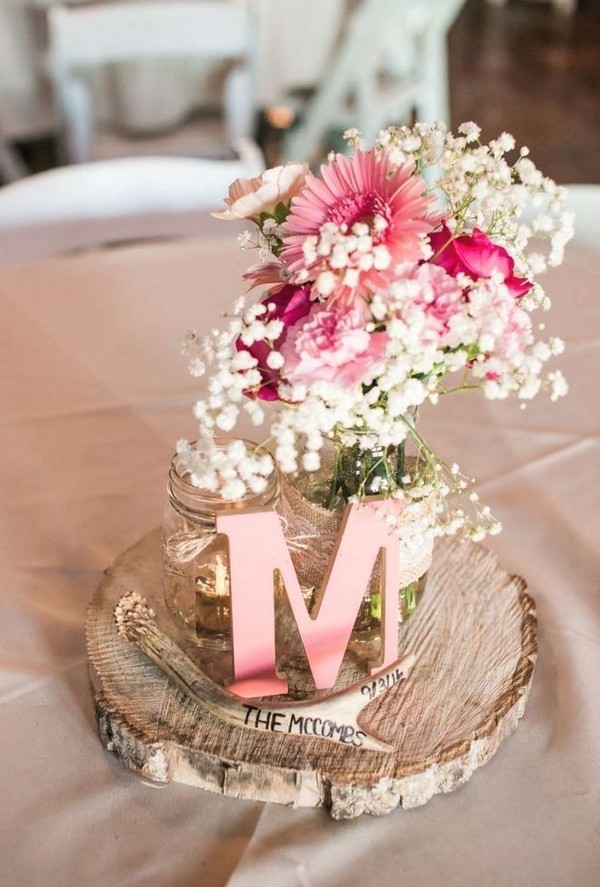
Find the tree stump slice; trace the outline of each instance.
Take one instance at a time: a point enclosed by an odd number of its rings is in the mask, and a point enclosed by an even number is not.
[[[184,783],[236,798],[276,802],[295,807],[326,807],[336,820],[367,814],[383,815],[398,807],[411,808],[424,804],[436,794],[450,792],[467,781],[476,769],[488,761],[523,716],[532,679],[537,650],[535,606],[522,579],[503,572],[494,555],[477,545],[444,539],[437,543],[425,593],[416,611],[399,629],[399,651],[415,653],[418,659],[407,681],[393,687],[365,708],[360,722],[395,749],[390,753],[361,750],[322,739],[252,731],[222,723],[179,690],[136,646],[118,636],[112,613],[123,592],[138,591],[156,612],[156,620],[212,678],[226,684],[231,676],[230,653],[204,654],[177,634],[163,602],[160,533],[154,530],[121,555],[106,574],[88,609],[87,626],[88,650],[101,742],[131,769],[154,781]],[[361,672],[350,652],[345,659],[338,686],[360,679]],[[296,671],[290,684],[296,698],[302,694],[302,671]]]

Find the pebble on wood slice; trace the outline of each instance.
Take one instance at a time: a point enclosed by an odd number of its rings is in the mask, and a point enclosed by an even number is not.
[[[417,656],[409,679],[395,685],[365,708],[358,722],[394,749],[391,753],[343,746],[320,738],[251,731],[226,723],[198,705],[133,644],[119,636],[112,614],[124,591],[134,590],[147,599],[163,632],[176,636],[162,599],[162,572],[159,531],[153,531],[122,555],[108,571],[89,607],[87,623],[88,652],[95,689],[100,741],[127,766],[152,780],[181,782],[237,798],[276,802],[296,807],[326,807],[335,819],[351,818],[366,813],[377,815],[422,805],[437,793],[449,792],[466,782],[473,772],[492,757],[502,740],[513,732],[524,712],[537,653],[535,608],[522,579],[504,573],[494,556],[479,546],[447,540],[438,542],[423,599],[414,615],[399,630],[399,650]],[[177,635],[189,656],[215,680],[225,684],[231,679],[230,654],[224,653],[204,659],[199,650]],[[341,688],[363,677],[349,653],[337,683]],[[311,696],[315,690],[300,668],[290,682],[296,697]]]

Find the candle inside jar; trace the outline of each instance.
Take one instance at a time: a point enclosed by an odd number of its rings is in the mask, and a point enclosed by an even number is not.
[[[230,587],[228,566],[220,554],[216,554],[215,560],[199,566],[195,577],[196,595],[196,626],[198,632],[214,631],[220,633],[229,631],[230,621]]]

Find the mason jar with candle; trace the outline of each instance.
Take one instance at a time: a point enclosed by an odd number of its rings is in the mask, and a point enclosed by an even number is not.
[[[162,543],[165,602],[170,612],[186,636],[202,647],[224,650],[231,647],[229,560],[227,537],[216,532],[216,515],[242,508],[276,507],[279,495],[279,479],[276,471],[267,477],[265,489],[259,493],[248,492],[242,497],[233,501],[224,500],[218,488],[215,492],[199,489],[194,484],[181,456],[175,455],[172,460],[168,480],[168,500],[162,530]],[[229,439],[218,442],[218,449],[224,450],[232,443]],[[257,445],[245,440],[247,448],[254,449]]]

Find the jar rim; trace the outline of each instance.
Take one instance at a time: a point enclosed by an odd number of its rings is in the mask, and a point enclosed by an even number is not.
[[[275,499],[279,493],[279,476],[275,464],[272,473],[265,478],[267,484],[264,490],[259,493],[249,491],[241,498],[234,500],[226,500],[221,497],[219,490],[213,491],[202,489],[190,483],[190,471],[181,472],[178,462],[181,458],[179,454],[175,453],[172,458],[169,473],[169,494],[174,506],[180,505],[184,507],[186,511],[201,515],[210,515],[211,513],[239,509],[249,505],[267,504]],[[246,438],[224,437],[214,438],[217,449],[224,451],[234,440],[242,440],[247,447],[257,450],[269,455],[268,450],[259,444]],[[194,448],[198,441],[191,441],[190,448]]]

